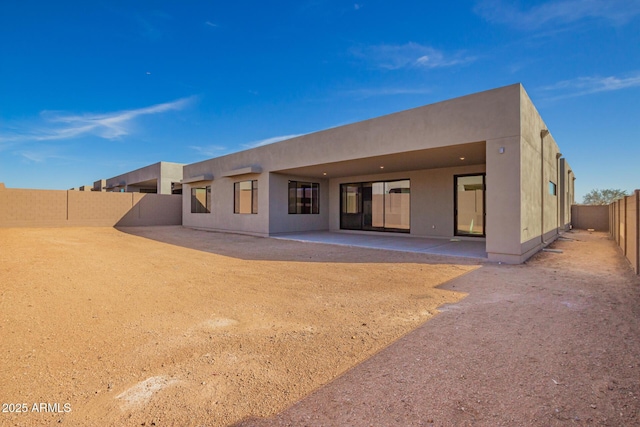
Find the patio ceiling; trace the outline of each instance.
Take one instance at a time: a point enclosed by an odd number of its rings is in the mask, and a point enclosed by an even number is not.
[[[485,164],[486,160],[485,141],[421,150],[369,157],[363,157],[358,159],[312,165],[301,167],[271,171],[278,173],[284,173],[303,177],[318,178],[335,178],[351,176],[441,168]]]
[[[139,182],[135,182],[127,183],[128,185],[133,186],[144,188],[148,187],[149,188],[156,188],[157,186],[157,179],[152,179],[148,180]]]

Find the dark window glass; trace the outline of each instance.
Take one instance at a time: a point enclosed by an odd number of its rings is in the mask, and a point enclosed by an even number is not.
[[[288,209],[289,214],[319,214],[319,183],[314,183],[293,181],[289,181],[289,200]]]
[[[257,214],[258,212],[258,181],[253,179],[252,184],[252,202],[251,213],[253,214]]]
[[[204,188],[191,188],[191,213],[211,213],[211,186],[208,186]]]
[[[252,181],[243,181],[234,183],[234,213],[243,214],[258,214],[258,183],[257,179]]]

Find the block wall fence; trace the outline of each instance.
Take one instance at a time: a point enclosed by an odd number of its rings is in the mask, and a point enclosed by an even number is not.
[[[0,227],[54,227],[77,226],[131,226],[182,225],[182,195],[173,195],[130,193],[118,193],[53,190],[9,189],[0,184]]]
[[[610,230],[609,213],[609,209],[607,205],[572,205],[571,210],[571,223],[573,228],[585,230],[591,229],[598,231],[608,232]]]
[[[618,200],[609,205],[609,230],[611,238],[614,239],[624,255],[631,264],[636,274],[640,274],[640,190],[635,190],[634,194]]]

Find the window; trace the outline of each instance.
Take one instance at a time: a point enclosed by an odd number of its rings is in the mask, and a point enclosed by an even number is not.
[[[319,214],[319,183],[314,183],[293,181],[289,181],[289,214]]]
[[[234,213],[245,214],[258,214],[258,180],[249,180],[251,181],[234,182]]]
[[[191,188],[191,213],[211,213],[211,186],[207,186],[204,188]]]
[[[557,187],[555,183],[551,181],[549,181],[549,194],[555,196],[557,195]]]

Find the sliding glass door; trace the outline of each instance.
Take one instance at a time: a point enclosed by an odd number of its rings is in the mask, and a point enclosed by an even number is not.
[[[477,175],[460,175],[454,177],[455,183],[455,235],[485,237],[485,174],[479,174]]]
[[[342,229],[403,232],[410,232],[410,180],[399,180],[397,181],[367,182],[341,185],[341,212],[340,225]]]
[[[341,187],[341,216],[340,220],[341,224],[341,228],[348,229],[361,229],[363,220],[362,187],[360,184],[343,184]]]

